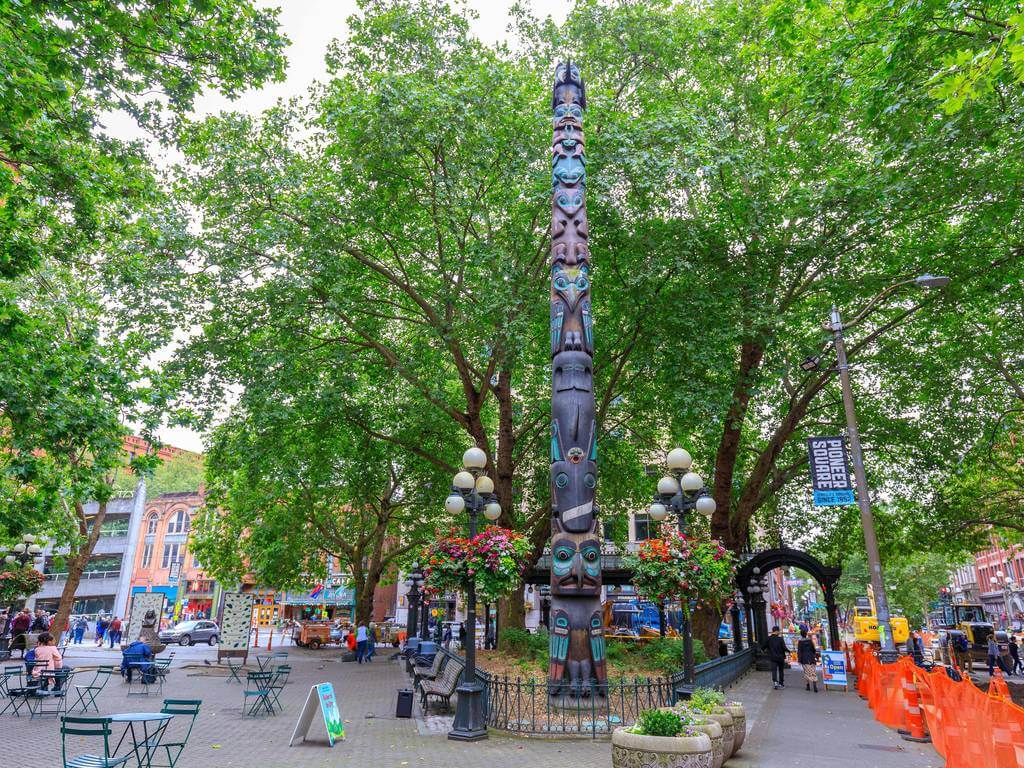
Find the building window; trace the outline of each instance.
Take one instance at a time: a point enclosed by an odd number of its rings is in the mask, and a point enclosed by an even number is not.
[[[168,543],[164,545],[162,563],[161,567],[165,569],[169,568],[172,562],[184,563],[183,553],[181,550],[181,545],[177,542],[172,543]]]
[[[147,534],[151,535],[156,533],[158,518],[156,514],[152,514],[148,519],[147,530]]]
[[[639,513],[634,515],[634,523],[635,541],[640,542],[651,538],[650,525],[650,521],[649,516],[645,513]]]
[[[190,526],[190,515],[184,510],[179,510],[171,521],[168,527],[168,533],[173,534],[189,532]]]
[[[150,567],[152,561],[153,547],[153,543],[146,543],[144,547],[141,566],[144,568]]]

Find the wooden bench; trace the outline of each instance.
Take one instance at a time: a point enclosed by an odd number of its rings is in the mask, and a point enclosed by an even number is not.
[[[443,700],[447,710],[451,711],[450,698],[454,693],[461,679],[464,663],[456,659],[451,659],[443,667],[436,680],[424,680],[420,686],[423,710],[427,711],[430,697]]]
[[[422,683],[428,680],[436,680],[444,661],[448,657],[439,651],[434,656],[434,663],[429,665],[419,664],[413,668],[413,678],[415,681],[414,688],[419,688]]]

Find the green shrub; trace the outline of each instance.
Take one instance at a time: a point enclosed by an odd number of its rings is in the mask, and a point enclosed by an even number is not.
[[[549,638],[546,630],[542,629],[535,634],[521,628],[508,628],[501,631],[499,637],[499,647],[511,655],[518,656],[522,659],[532,661],[547,661],[549,645]]]
[[[688,703],[689,707],[696,712],[709,713],[723,706],[725,699],[724,693],[711,688],[701,687],[694,690]]]
[[[661,710],[648,710],[640,713],[636,726],[636,732],[645,735],[651,736],[674,737],[680,735],[684,729],[684,725],[679,715],[673,712]]]

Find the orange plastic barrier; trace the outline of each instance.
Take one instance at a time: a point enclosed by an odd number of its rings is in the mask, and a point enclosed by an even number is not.
[[[922,729],[917,710],[924,714],[924,726],[936,749],[946,759],[946,768],[1024,768],[1024,709],[1012,703],[1006,684],[1001,675],[994,675],[987,694],[966,679],[953,681],[941,666],[929,672],[914,665],[910,658],[904,657],[894,664],[881,665],[871,648],[857,643],[853,648],[858,690],[864,695],[879,721],[894,728],[907,728],[911,737],[921,734]]]

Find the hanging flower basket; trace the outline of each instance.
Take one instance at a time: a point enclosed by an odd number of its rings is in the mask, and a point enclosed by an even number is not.
[[[676,532],[664,538],[644,541],[637,553],[629,553],[623,557],[624,565],[633,572],[633,583],[641,597],[656,602],[682,600],[685,609],[693,601],[719,606],[733,591],[732,581],[735,569],[735,556],[715,539],[701,540]]]
[[[452,592],[466,593],[471,577],[475,579],[477,598],[484,602],[493,602],[514,590],[520,583],[531,548],[525,536],[505,528],[490,525],[472,539],[456,536],[454,530],[449,537],[439,539],[422,552],[421,561],[424,565],[425,590],[432,596]]]
[[[0,571],[0,606],[6,607],[13,602],[23,597],[29,597],[41,589],[43,582],[43,574],[31,567],[14,567]]]

